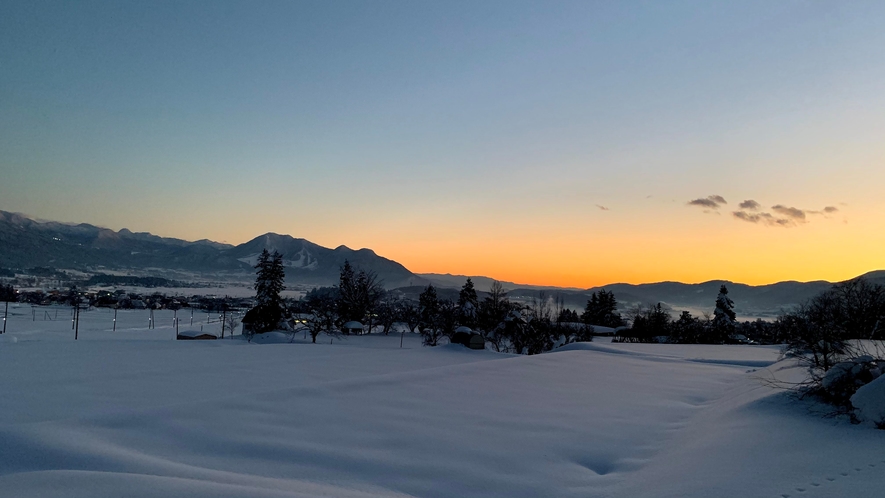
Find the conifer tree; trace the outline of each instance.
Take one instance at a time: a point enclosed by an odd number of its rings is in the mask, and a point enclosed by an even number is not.
[[[420,317],[419,324],[424,345],[436,346],[441,337],[440,314],[440,302],[436,290],[432,285],[428,285],[419,297],[419,303]]]
[[[624,325],[622,317],[617,311],[617,302],[614,296],[613,292],[608,292],[603,289],[597,292],[593,292],[590,298],[587,302],[584,313],[580,317],[585,324],[602,326],[615,328]]]
[[[251,322],[253,331],[258,333],[273,330],[277,325],[282,317],[283,307],[281,293],[284,289],[285,273],[281,254],[274,250],[272,254],[265,248],[260,255],[254,268],[257,270],[255,286],[256,296],[256,307],[244,318],[244,322]]]
[[[470,327],[474,327],[476,323],[476,317],[479,306],[477,294],[472,280],[468,277],[464,285],[459,292],[459,297],[457,305],[458,311],[458,319],[460,324]]]
[[[711,339],[715,342],[720,343],[725,342],[734,333],[736,320],[736,313],[733,311],[734,305],[733,301],[728,297],[728,290],[723,283],[717,297],[711,325],[713,336]]]

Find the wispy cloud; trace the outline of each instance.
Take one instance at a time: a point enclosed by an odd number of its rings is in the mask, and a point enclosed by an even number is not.
[[[757,201],[753,200],[745,200],[739,204],[739,208],[753,211],[757,211],[761,206]]]
[[[607,211],[611,210],[609,208],[599,204],[596,204],[596,207],[601,210],[603,211]]]
[[[831,205],[818,210],[801,209],[796,207],[780,204],[773,205],[769,210],[764,211],[761,203],[753,199],[746,199],[738,204],[738,210],[732,211],[732,217],[738,220],[750,223],[776,227],[794,227],[811,222],[809,216],[814,215],[824,219],[831,219],[829,215],[840,212],[839,208]],[[719,215],[721,207],[728,204],[725,198],[719,195],[711,195],[706,197],[694,199],[688,202],[687,205],[701,207],[704,213]]]
[[[837,207],[829,206],[825,207],[821,210],[809,210],[778,204],[771,207],[771,213],[767,212],[759,212],[760,204],[755,201],[747,200],[740,204],[741,210],[732,212],[733,217],[739,220],[752,223],[778,227],[793,227],[809,222],[807,215],[819,215],[829,219],[828,214],[832,214],[839,211]]]
[[[751,223],[762,224],[770,226],[791,227],[797,225],[795,220],[787,218],[779,218],[767,212],[753,213],[749,213],[745,211],[736,211],[731,214],[737,219]]]
[[[727,202],[722,196],[718,195],[711,195],[705,198],[700,198],[689,201],[687,204],[691,206],[697,206],[709,209],[718,209],[722,205],[728,204]]]
[[[777,204],[770,209],[775,212],[786,217],[797,221],[804,222],[806,218],[805,211],[794,207],[788,207],[783,205]]]

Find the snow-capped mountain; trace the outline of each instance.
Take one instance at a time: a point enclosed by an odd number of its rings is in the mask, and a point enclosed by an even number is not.
[[[204,240],[194,242],[161,237],[148,233],[136,233],[126,229],[116,231],[87,224],[69,224],[47,221],[37,221],[19,214],[0,211],[0,268],[24,270],[35,267],[47,267],[88,271],[98,269],[126,269],[143,271],[154,268],[198,272],[221,272],[251,274],[257,257],[263,249],[281,252],[287,271],[287,282],[320,285],[330,285],[337,282],[340,267],[347,259],[357,268],[376,272],[388,288],[409,285],[426,285],[426,280],[413,274],[401,264],[379,256],[369,249],[353,250],[343,246],[333,249],[323,247],[306,240],[272,233],[265,234],[243,244],[236,246]]]

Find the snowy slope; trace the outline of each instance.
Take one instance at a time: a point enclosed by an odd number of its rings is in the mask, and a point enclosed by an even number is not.
[[[144,315],[133,312],[120,322],[125,330],[110,332],[106,313],[84,312],[80,341],[71,341],[70,322],[32,320],[34,315],[19,313],[10,324],[15,331],[0,340],[0,400],[0,431],[0,495],[17,496],[262,496],[593,497],[684,496],[694,497],[873,496],[885,483],[885,432],[810,413],[809,406],[763,384],[762,378],[796,374],[777,361],[777,350],[768,347],[583,344],[550,354],[528,357],[469,351],[459,346],[424,348],[408,333],[402,350],[399,336],[369,336],[316,344],[249,344],[237,339],[200,342],[174,342],[170,317],[157,315],[157,329],[143,329]]]

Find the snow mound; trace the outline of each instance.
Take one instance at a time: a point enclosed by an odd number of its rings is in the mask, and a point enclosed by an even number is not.
[[[16,336],[7,334],[4,334],[0,335],[0,344],[6,343],[8,344],[12,344],[18,342],[18,340]]]
[[[860,420],[885,428],[885,376],[879,376],[878,378],[867,384],[859,388],[850,400],[855,409],[855,413]]]
[[[829,370],[821,380],[821,387],[838,402],[847,402],[858,389],[879,377],[882,373],[879,363],[871,356],[865,355],[838,363]]]
[[[199,330],[183,330],[178,333],[179,336],[192,338],[201,336],[206,335],[218,337],[218,335],[212,332],[206,332]]]

